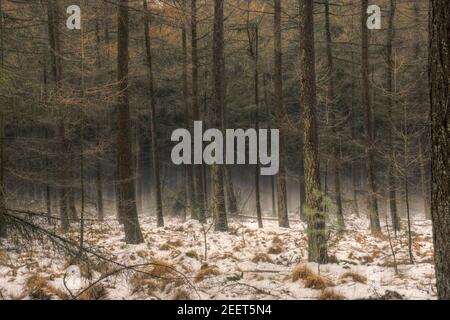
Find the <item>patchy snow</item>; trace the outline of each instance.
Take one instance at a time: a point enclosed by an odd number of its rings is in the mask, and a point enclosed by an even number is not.
[[[360,299],[375,298],[384,295],[387,290],[399,293],[405,299],[435,299],[431,223],[427,221],[414,221],[412,228],[414,265],[409,263],[408,239],[406,231],[402,231],[392,242],[396,256],[398,273],[395,272],[392,253],[385,227],[383,231],[385,235],[380,237],[370,235],[366,220],[352,216],[347,218],[347,231],[341,233],[331,232],[329,243],[330,264],[322,265],[307,262],[307,243],[304,223],[291,223],[291,229],[280,229],[275,221],[265,221],[264,229],[259,229],[255,220],[231,220],[229,233],[217,233],[208,225],[203,226],[192,220],[183,223],[176,219],[167,219],[165,228],[156,228],[154,218],[140,218],[145,242],[139,245],[127,245],[124,241],[123,229],[115,221],[86,225],[86,246],[116,262],[128,265],[154,264],[134,268],[143,272],[128,271],[117,273],[102,280],[89,293],[77,297],[89,299],[281,299],[314,299],[325,298],[324,293],[332,293],[331,298]],[[12,241],[0,244],[0,299],[37,299],[45,297],[55,299],[67,299],[71,297],[65,286],[75,295],[119,266],[103,267],[97,263],[88,279],[85,272],[54,249],[50,244],[37,243],[28,247],[14,245]],[[293,272],[298,266],[306,267],[315,276],[319,275],[319,286],[303,278],[293,281]],[[77,240],[77,229],[75,223],[68,237]],[[206,234],[207,258],[205,252],[204,230]]]

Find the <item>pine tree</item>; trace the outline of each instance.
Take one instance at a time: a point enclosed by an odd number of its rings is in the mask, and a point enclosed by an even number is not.
[[[214,83],[213,88],[213,109],[214,113],[213,118],[214,127],[218,129],[223,129],[224,123],[223,124],[224,101],[225,90],[224,75],[225,70],[224,43],[224,0],[214,0],[214,20],[213,43],[213,79]],[[225,205],[224,186],[224,166],[219,164],[214,164],[212,168],[212,175],[213,203],[215,222],[215,227],[216,231],[228,231],[228,225]]]
[[[303,107],[303,114],[302,119],[304,134],[304,167],[308,233],[308,257],[310,262],[327,263],[328,259],[327,250],[327,240],[325,220],[325,214],[323,206],[323,201],[321,193],[318,148],[318,132],[316,114],[317,103],[316,90],[315,54],[314,41],[314,28],[313,5],[312,1],[306,0],[300,0],[300,21],[299,25],[300,39],[300,103]]]
[[[117,7],[118,13],[118,54],[117,58],[118,78],[117,124],[117,154],[118,156],[117,169],[120,187],[121,199],[123,203],[121,207],[125,233],[125,242],[131,244],[138,244],[144,241],[141,231],[138,218],[136,203],[135,186],[133,180],[133,163],[131,151],[131,142],[130,115],[129,96],[128,79],[129,55],[128,51],[129,43],[129,17],[128,0],[120,0]]]
[[[277,207],[279,227],[289,228],[289,223],[287,207],[286,171],[285,156],[286,150],[285,146],[286,130],[285,128],[286,114],[283,103],[283,91],[282,68],[282,50],[281,27],[281,0],[275,0],[274,4],[274,79],[275,93],[276,115],[277,126],[279,130],[279,171],[277,177],[277,199],[278,209]]]
[[[372,107],[370,99],[369,86],[369,40],[368,29],[366,25],[368,17],[367,12],[368,4],[368,0],[361,0],[361,33],[362,37],[361,50],[361,79],[362,83],[361,100],[365,115],[365,153],[366,157],[367,195],[368,210],[370,221],[370,226],[372,234],[377,234],[381,233],[381,229],[378,210],[377,195],[377,191],[375,177],[375,153],[374,126],[372,116]]]
[[[431,210],[433,225],[433,234],[435,253],[435,263],[437,291],[439,299],[450,300],[450,198],[449,155],[450,145],[449,124],[450,78],[450,19],[450,3],[446,0],[431,0],[430,6],[429,39],[429,79],[431,106],[430,116],[431,120],[432,164],[432,187]]]

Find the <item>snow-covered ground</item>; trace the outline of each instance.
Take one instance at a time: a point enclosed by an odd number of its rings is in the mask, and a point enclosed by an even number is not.
[[[332,231],[329,242],[330,264],[322,265],[307,262],[307,247],[305,225],[301,223],[293,223],[290,229],[279,229],[275,221],[265,221],[264,229],[258,229],[256,221],[250,219],[230,221],[230,233],[217,233],[208,225],[203,226],[192,220],[183,223],[176,219],[167,219],[165,228],[156,228],[154,218],[140,218],[145,242],[139,245],[125,245],[122,227],[113,221],[86,226],[86,246],[117,263],[137,266],[132,270],[114,273],[120,267],[112,263],[101,263],[96,259],[89,270],[83,265],[69,260],[64,253],[56,252],[51,244],[36,243],[32,246],[19,245],[9,242],[0,244],[0,299],[67,299],[74,295],[81,299],[336,299],[357,299],[376,298],[385,294],[387,290],[401,295],[403,299],[435,299],[431,223],[423,220],[413,222],[412,245],[414,264],[409,263],[408,238],[405,230],[392,242],[398,266],[395,272],[393,255],[385,226],[383,237],[370,236],[367,220],[352,216],[347,218],[347,231],[337,234]],[[76,224],[68,237],[77,240]],[[86,291],[82,291],[95,281],[99,282]],[[205,257],[205,232],[207,252]]]

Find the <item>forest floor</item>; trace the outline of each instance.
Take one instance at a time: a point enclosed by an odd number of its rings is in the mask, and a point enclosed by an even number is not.
[[[322,265],[307,262],[307,241],[304,223],[293,223],[290,229],[279,229],[274,221],[265,221],[264,229],[258,229],[256,221],[249,219],[240,221],[231,220],[229,233],[217,233],[208,225],[203,226],[192,220],[183,223],[176,219],[167,219],[165,228],[156,228],[154,218],[140,218],[145,242],[139,245],[125,245],[123,230],[115,221],[91,224],[87,222],[85,246],[110,259],[109,263],[98,259],[88,265],[68,258],[64,251],[57,250],[47,241],[34,242],[28,246],[11,241],[0,243],[0,299],[128,299],[358,299],[396,298],[409,299],[435,299],[431,222],[422,220],[413,221],[412,232],[413,265],[409,261],[407,232],[403,230],[395,240],[391,230],[392,241],[398,270],[396,274],[392,251],[386,227],[383,231],[384,236],[375,237],[369,234],[367,220],[353,216],[347,218],[347,230],[342,233],[331,232],[329,243],[330,264]],[[77,241],[77,228],[74,224],[70,233],[63,236]],[[136,267],[121,271],[118,264]],[[205,257],[205,233],[207,252]]]

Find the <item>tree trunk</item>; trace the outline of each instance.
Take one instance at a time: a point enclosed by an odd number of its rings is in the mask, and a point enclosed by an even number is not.
[[[421,189],[424,206],[425,218],[426,219],[430,220],[431,218],[430,207],[430,199],[427,174],[428,169],[426,165],[423,147],[422,138],[423,137],[419,137],[418,148],[419,146],[419,152],[418,156],[419,160],[420,173]]]
[[[188,79],[188,63],[187,40],[187,29],[186,22],[187,21],[183,21],[182,36],[182,51],[183,57],[182,72],[183,92],[184,108],[185,126],[192,134],[191,125],[191,117],[190,113]],[[184,168],[185,173],[184,176],[185,182],[186,200],[186,204],[189,200],[189,206],[191,218],[196,218],[196,195],[194,185],[194,165],[185,165]],[[183,8],[184,12],[187,12],[187,0],[183,0]],[[184,15],[183,18],[185,20],[186,18]]]
[[[318,135],[316,115],[317,100],[316,91],[315,57],[314,38],[314,29],[313,2],[308,0],[300,0],[300,22],[299,26],[300,36],[300,103],[303,107],[304,153],[304,167],[307,214],[308,232],[308,258],[310,262],[327,263],[328,259],[327,248],[327,240],[324,210],[320,186],[320,175],[318,151]]]
[[[450,195],[449,174],[450,170],[449,163],[449,117],[450,85],[449,81],[450,67],[450,19],[450,2],[446,0],[431,0],[430,6],[429,65],[429,77],[431,109],[431,136],[432,148],[431,152],[432,178],[432,187],[431,212],[433,224],[433,235],[435,252],[436,278],[438,298],[450,301]]]
[[[69,161],[67,156],[69,152],[69,144],[66,135],[66,126],[63,112],[61,112],[59,116],[57,133],[58,132],[61,153],[59,157],[59,181],[60,185],[59,189],[60,199],[60,214],[61,226],[64,232],[67,232],[69,228],[68,203],[69,192],[67,187],[69,174],[68,176],[69,168],[66,166]],[[52,71],[56,91],[60,90],[62,75],[62,65],[61,58],[62,52],[60,42],[60,34],[58,25],[59,13],[59,6],[57,2],[53,0],[48,0],[47,13],[48,17],[49,43],[51,53]]]
[[[227,201],[227,212],[231,215],[237,215],[238,213],[237,202],[236,197],[234,191],[234,185],[232,179],[231,170],[229,166],[224,166],[224,177],[225,189]]]
[[[353,189],[353,202],[355,214],[359,217],[360,215],[359,211],[358,198],[357,167],[356,162],[356,152],[353,151],[352,154],[354,155],[355,159],[352,160],[351,167],[352,189]],[[351,129],[351,137],[354,149],[356,142],[356,128],[355,121],[354,98],[354,81],[352,75],[351,94],[351,109],[350,114],[351,120],[350,118],[352,128]],[[351,56],[353,57],[353,51]],[[353,76],[353,71],[352,74]]]
[[[49,169],[50,163],[48,154],[46,152],[44,162],[46,178],[45,189],[46,211],[48,218],[50,219],[52,212],[51,193],[51,189],[49,181],[50,177],[50,167]],[[44,55],[43,68],[43,87],[44,85],[43,94],[43,99],[47,104],[48,94],[48,89],[47,70],[47,66],[46,55]],[[49,136],[49,132],[48,128],[44,128],[44,132],[46,144],[48,147]],[[1,13],[0,18],[1,20]]]
[[[6,209],[4,190],[5,183],[4,178],[5,165],[4,152],[4,119],[3,108],[0,112],[0,175],[0,238],[6,238],[7,234],[7,224],[5,216],[4,216]],[[3,69],[4,63],[4,30],[3,21],[2,0],[0,0],[0,47],[1,51],[0,55],[0,68]]]
[[[332,46],[330,19],[329,0],[325,0],[325,18],[326,40],[327,63],[328,67],[327,76],[328,76],[327,87],[327,99],[328,109],[330,113],[330,123],[332,135],[332,145],[333,149],[332,164],[332,168],[334,183],[334,187],[336,206],[337,222],[339,230],[345,230],[345,224],[343,215],[341,191],[340,172],[340,158],[339,141],[337,129],[336,116],[338,114],[335,102],[335,76]]]
[[[260,102],[259,95],[259,32],[258,25],[250,26],[249,15],[248,12],[247,19],[247,31],[249,46],[249,52],[254,64],[254,85],[255,121],[255,128],[258,133],[259,130],[259,106]],[[255,167],[255,196],[256,214],[258,222],[258,227],[263,228],[262,212],[261,207],[260,182],[260,166],[258,163]],[[259,143],[257,143],[257,147],[256,152],[259,153],[259,148],[258,150]],[[250,6],[250,2],[249,0],[248,6]]]
[[[213,43],[213,84],[214,82],[213,91],[213,123],[215,127],[220,130],[223,130],[224,99],[225,91],[224,74],[225,70],[224,55],[224,0],[214,0],[214,20]],[[224,189],[224,166],[216,163],[212,168],[212,180],[214,193],[213,194],[214,205],[215,227],[216,231],[228,231],[228,227],[225,204]]]
[[[97,215],[99,220],[102,221],[104,220],[104,215],[103,192],[103,179],[102,160],[99,154],[96,158],[96,181]],[[102,59],[100,51],[101,40],[100,37],[100,25],[98,17],[95,22],[96,49],[96,62],[99,73],[102,71]],[[96,131],[97,147],[100,148],[101,144],[101,127],[100,120],[101,119],[97,120]]]
[[[429,161],[429,153],[424,153],[423,145],[427,146],[428,142],[424,143],[429,138],[426,130],[424,134],[419,134],[418,140],[419,154],[418,154],[422,196],[424,208],[425,219],[431,220],[430,203],[430,189],[429,182],[430,184],[428,173],[430,172]],[[416,88],[413,97],[416,102],[417,106],[422,106],[425,102],[425,96],[423,93],[423,81],[416,81]],[[414,51],[414,57],[416,61],[420,61],[422,57],[421,56],[422,49],[420,39],[420,29],[416,27],[416,35],[415,33],[416,41]],[[415,0],[413,5],[414,13],[414,21],[417,26],[420,22],[420,0]],[[419,73],[423,75],[423,70],[419,66],[422,64],[417,63]]]
[[[277,125],[279,129],[279,171],[277,177],[277,193],[278,217],[279,227],[288,228],[290,227],[289,223],[287,207],[286,173],[285,158],[285,126],[286,116],[283,101],[283,91],[282,68],[282,51],[281,28],[281,0],[274,0],[274,75],[275,97],[276,111]]]
[[[299,141],[300,139],[299,146],[299,198],[300,202],[299,211],[300,219],[304,222],[308,221],[307,220],[305,206],[306,202],[305,187],[304,164],[303,143],[303,135],[301,132],[300,136]]]
[[[272,114],[270,110],[269,103],[267,84],[267,79],[268,75],[265,73],[263,73],[264,98],[266,110],[266,114],[268,119],[268,129],[270,130],[272,127]],[[278,216],[277,211],[276,205],[275,184],[275,179],[274,175],[271,175],[270,178],[271,201],[272,207],[272,216]]]
[[[198,84],[198,71],[199,65],[197,43],[197,0],[191,0],[191,39],[192,79],[192,98],[193,120],[197,121],[201,120],[200,115],[199,101]],[[206,222],[205,212],[206,200],[205,190],[206,186],[204,182],[206,178],[204,172],[204,167],[201,165],[194,165],[195,178],[196,202],[195,201],[196,218],[202,223]]]
[[[395,165],[395,151],[393,141],[393,119],[392,115],[394,103],[394,95],[393,76],[394,71],[393,48],[393,42],[395,34],[394,22],[396,6],[395,0],[390,0],[390,7],[387,42],[387,52],[386,56],[387,60],[387,93],[388,97],[386,117],[385,123],[387,128],[386,132],[387,136],[388,160],[388,189],[389,205],[393,229],[395,234],[400,230],[400,220],[397,209],[396,196]]]
[[[128,79],[128,72],[129,56],[128,52],[129,42],[129,29],[128,0],[121,0],[118,4],[118,54],[117,58],[118,78],[117,124],[118,128],[117,135],[117,151],[118,159],[117,168],[120,187],[123,214],[122,214],[124,225],[126,243],[131,244],[138,244],[144,241],[141,231],[136,206],[136,201],[135,188],[133,180],[133,164],[131,148],[132,141],[131,136]]]
[[[150,124],[151,146],[154,178],[155,184],[155,189],[157,225],[159,227],[164,227],[164,221],[162,207],[162,192],[160,172],[160,167],[159,152],[157,140],[156,117],[156,99],[154,87],[153,69],[151,47],[149,30],[150,24],[147,0],[144,0],[143,4],[144,8],[145,18],[144,22],[147,65],[148,86],[150,97]]]
[[[103,194],[103,176],[101,163],[101,159],[98,157],[96,160],[96,173],[97,201],[97,213],[99,221],[103,221],[104,219],[104,215]]]
[[[6,210],[6,206],[4,188],[2,184],[0,184],[0,239],[8,237],[7,236],[7,220],[5,216]]]
[[[372,234],[381,234],[381,229],[378,211],[377,192],[375,177],[374,142],[374,133],[372,113],[372,109],[369,90],[369,49],[368,30],[366,23],[368,16],[367,14],[368,0],[362,0],[361,5],[361,15],[362,53],[361,67],[362,89],[362,98],[361,96],[362,105],[365,111],[365,143],[366,165],[367,187],[367,197],[368,211],[370,222],[370,227]]]

